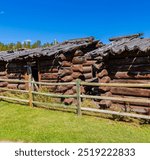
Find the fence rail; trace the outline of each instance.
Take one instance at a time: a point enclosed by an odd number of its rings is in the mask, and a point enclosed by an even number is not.
[[[86,86],[101,87],[99,86],[105,87],[109,86],[110,87],[120,87],[139,88],[150,88],[150,83],[146,84],[140,84],[120,83],[90,83],[81,81],[78,79],[77,78],[76,82],[61,83],[52,83],[38,82],[32,81],[31,76],[29,76],[29,80],[28,81],[24,80],[4,79],[0,79],[0,82],[11,82],[24,83],[28,84],[29,88],[28,90],[10,89],[2,87],[0,87],[0,90],[6,91],[17,92],[21,92],[29,95],[29,99],[28,100],[15,98],[3,96],[0,96],[0,99],[4,99],[16,101],[21,102],[28,103],[30,107],[33,107],[35,105],[42,105],[47,106],[68,108],[72,108],[77,110],[77,115],[81,115],[82,113],[82,111],[86,111],[93,112],[109,114],[116,115],[133,117],[137,118],[150,119],[150,116],[148,115],[132,114],[134,113],[121,112],[106,110],[90,108],[85,108],[81,107],[81,99],[84,98],[91,99],[110,100],[116,101],[131,102],[145,103],[150,104],[150,99],[145,99],[144,102],[142,98],[135,99],[131,98],[123,98],[104,96],[85,95],[81,94],[81,86]],[[35,84],[51,86],[70,85],[76,85],[76,94],[72,95],[65,95],[52,93],[48,93],[38,92],[33,90],[33,85]],[[77,102],[77,105],[69,105],[54,103],[50,103],[34,101],[33,99],[34,95],[39,95],[51,97],[56,98],[76,98]]]

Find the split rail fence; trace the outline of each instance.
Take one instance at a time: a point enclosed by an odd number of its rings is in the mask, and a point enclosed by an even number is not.
[[[85,95],[81,94],[81,86],[106,87],[121,87],[142,88],[150,88],[150,84],[141,84],[113,83],[89,83],[81,81],[78,79],[77,78],[76,82],[58,83],[54,83],[36,82],[31,80],[31,76],[29,76],[29,80],[27,81],[23,80],[5,79],[0,79],[0,82],[9,82],[24,83],[28,84],[29,88],[28,90],[10,89],[2,87],[0,87],[1,92],[2,91],[19,92],[24,93],[29,95],[29,99],[20,99],[11,97],[3,96],[1,94],[0,99],[3,100],[9,100],[21,102],[29,104],[30,107],[33,107],[35,105],[41,105],[55,107],[69,108],[76,109],[77,111],[77,115],[82,115],[82,111],[94,112],[107,114],[123,116],[138,118],[145,119],[150,119],[150,116],[148,115],[134,114],[136,113],[121,112],[106,110],[90,108],[86,108],[82,107],[81,108],[82,98],[92,99],[107,100],[113,100],[127,102],[143,102],[143,100],[144,99],[136,98],[138,99],[128,98],[119,98],[115,97],[103,96]],[[33,85],[37,84],[35,85],[55,86],[76,85],[76,94],[72,95],[65,95],[53,93],[46,93],[35,91],[33,89]],[[36,101],[35,102],[33,96],[35,95],[39,95],[51,97],[56,98],[76,98],[77,102],[77,105],[69,105],[54,103],[48,103]],[[150,104],[150,100],[148,99],[144,101],[144,102]]]

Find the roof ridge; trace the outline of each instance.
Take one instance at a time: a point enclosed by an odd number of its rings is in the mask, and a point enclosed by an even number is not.
[[[109,41],[118,41],[124,39],[130,39],[139,38],[145,34],[142,33],[137,33],[139,34],[134,34],[130,35],[122,36],[110,38]]]

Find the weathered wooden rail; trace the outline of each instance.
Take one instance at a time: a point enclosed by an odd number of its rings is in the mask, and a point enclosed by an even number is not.
[[[17,92],[23,93],[29,95],[29,99],[21,99],[10,97],[4,96],[0,96],[0,99],[4,100],[9,100],[26,103],[31,107],[35,106],[33,105],[38,105],[55,107],[72,108],[77,110],[77,114],[80,115],[82,114],[82,111],[94,112],[108,114],[123,116],[127,116],[136,118],[149,119],[150,119],[150,116],[148,115],[135,114],[133,113],[121,112],[106,110],[90,108],[85,108],[81,107],[81,99],[84,98],[93,99],[110,100],[114,100],[126,102],[133,102],[145,103],[150,104],[150,99],[147,99],[143,101],[143,99],[137,98],[138,99],[128,98],[123,98],[115,97],[103,96],[85,95],[81,94],[81,86],[92,86],[96,87],[102,86],[116,87],[120,87],[137,88],[141,87],[142,88],[150,88],[150,83],[148,84],[140,84],[120,83],[91,83],[83,82],[78,79],[77,78],[76,82],[61,83],[50,83],[38,82],[32,81],[30,75],[28,81],[19,80],[7,79],[0,79],[1,82],[10,82],[23,83],[27,83],[29,87],[28,86],[29,89],[28,90],[10,89],[2,87],[0,87],[0,90],[4,91]],[[76,85],[76,94],[72,95],[65,95],[53,93],[48,93],[38,92],[33,90],[33,86],[34,84],[50,86],[71,85]],[[39,95],[57,98],[76,98],[77,102],[77,105],[69,105],[54,103],[49,103],[34,101],[33,97],[35,96],[33,95]]]

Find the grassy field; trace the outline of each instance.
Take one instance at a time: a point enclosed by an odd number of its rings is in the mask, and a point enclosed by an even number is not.
[[[20,105],[4,102],[0,102],[0,141],[6,141],[29,142],[150,142],[150,125],[140,125],[136,123],[118,122],[111,120],[98,117],[87,116],[77,117],[75,114],[71,113],[56,111],[34,108],[30,108],[27,106]]]

